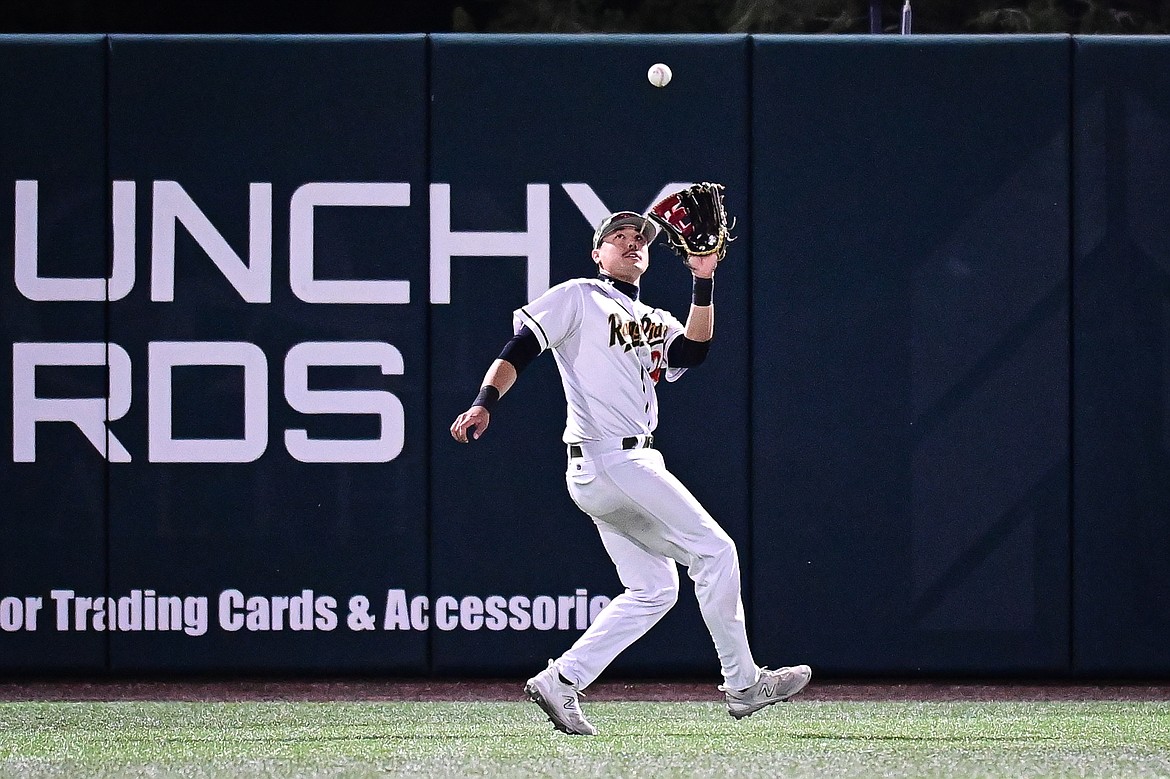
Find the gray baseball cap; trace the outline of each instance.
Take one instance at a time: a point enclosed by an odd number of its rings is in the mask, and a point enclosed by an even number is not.
[[[627,226],[634,226],[639,230],[648,243],[654,240],[658,233],[658,228],[652,221],[643,215],[630,211],[620,211],[609,215],[598,225],[593,238],[593,249],[599,248],[604,238],[613,232]]]

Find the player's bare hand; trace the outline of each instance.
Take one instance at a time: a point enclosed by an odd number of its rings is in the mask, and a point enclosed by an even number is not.
[[[716,268],[720,259],[718,252],[706,255],[688,255],[686,263],[693,275],[699,278],[712,278]]]
[[[469,439],[474,440],[482,436],[487,429],[490,422],[490,412],[482,406],[473,406],[456,418],[450,429],[453,438],[460,443],[469,443]]]

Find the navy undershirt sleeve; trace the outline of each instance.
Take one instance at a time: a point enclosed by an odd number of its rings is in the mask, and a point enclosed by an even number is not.
[[[519,331],[504,347],[500,354],[499,358],[512,364],[518,376],[534,358],[540,354],[541,350],[537,336],[526,326],[522,326]]]
[[[699,366],[705,359],[710,349],[710,341],[695,341],[688,338],[684,335],[679,335],[671,344],[667,353],[667,359],[668,365],[674,368],[689,368]]]

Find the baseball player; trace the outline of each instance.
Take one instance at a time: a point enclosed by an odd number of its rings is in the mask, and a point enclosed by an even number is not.
[[[736,720],[797,694],[810,682],[811,670],[805,665],[769,670],[756,666],[746,635],[739,562],[734,542],[679,480],[668,471],[652,440],[659,416],[655,385],[662,375],[670,382],[705,360],[713,333],[713,277],[720,254],[687,257],[693,277],[693,299],[685,326],[669,313],[641,301],[639,283],[649,264],[649,246],[658,228],[643,215],[623,210],[604,219],[593,234],[592,254],[601,276],[565,281],[514,312],[515,334],[489,368],[473,405],[454,420],[450,434],[462,444],[487,432],[493,410],[531,360],[546,349],[553,352],[567,398],[567,488],[576,505],[592,518],[625,589],[601,613],[570,649],[525,683],[525,694],[545,711],[556,729],[569,734],[594,735],[598,732],[582,713],[578,697],[621,652],[654,626],[677,601],[679,563],[686,567],[720,661],[728,710]]]

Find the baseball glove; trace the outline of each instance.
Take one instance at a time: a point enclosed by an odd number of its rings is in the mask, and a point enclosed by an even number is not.
[[[672,249],[686,260],[689,255],[700,256],[716,254],[721,261],[726,253],[727,244],[734,239],[729,232],[735,224],[729,225],[724,203],[723,185],[705,182],[692,185],[659,201],[647,212],[647,217],[660,227]]]

